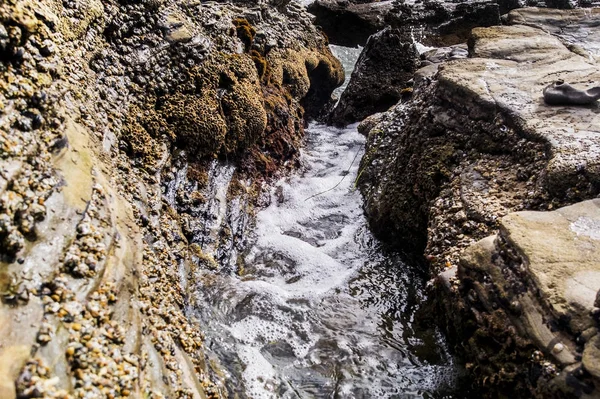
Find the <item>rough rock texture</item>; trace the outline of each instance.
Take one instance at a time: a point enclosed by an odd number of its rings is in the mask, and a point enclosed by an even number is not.
[[[597,103],[585,106],[548,106],[543,99],[543,88],[560,79],[580,89],[600,81],[600,70],[593,49],[594,25],[600,23],[596,10],[555,11],[527,9],[511,11],[507,21],[530,21],[526,24],[474,29],[469,42],[469,58],[429,64],[417,71],[412,100],[364,120],[359,127],[368,134],[367,149],[361,165],[359,185],[366,200],[365,210],[375,233],[393,243],[424,251],[435,272],[447,269],[442,275],[447,291],[440,302],[457,344],[466,354],[474,379],[492,398],[497,394],[518,397],[597,397],[597,337],[589,312],[600,313],[592,306],[600,285],[598,279],[598,199],[550,213],[511,213],[525,209],[548,210],[595,197],[600,193],[600,122]],[[458,280],[450,280],[461,258]],[[588,31],[591,41],[578,42]]]
[[[600,290],[600,200],[595,199],[549,212],[514,212],[501,219],[499,233],[479,241],[464,252],[455,278],[451,269],[443,273],[445,302],[444,308],[461,343],[471,361],[467,366],[480,378],[488,378],[486,385],[499,394],[546,398],[551,397],[598,398],[600,386],[598,332],[600,311],[594,303]]]
[[[368,37],[382,29],[387,25],[383,17],[388,14],[393,7],[393,1],[383,1],[363,3],[328,1],[316,1],[309,5],[308,10],[316,16],[315,23],[327,31],[328,38],[332,43],[344,46],[355,46],[358,44],[366,43]]]
[[[0,397],[91,397],[198,398],[226,396],[227,382],[219,367],[205,358],[201,326],[185,311],[189,300],[187,279],[198,267],[215,267],[215,258],[236,259],[232,243],[248,221],[244,220],[260,190],[261,181],[287,166],[293,166],[303,133],[303,102],[315,108],[329,100],[330,91],[344,80],[342,67],[328,50],[326,39],[310,24],[310,17],[298,4],[285,1],[208,3],[197,1],[60,1],[10,0],[0,3],[0,319]]]
[[[334,0],[317,0],[309,6],[309,11],[316,16],[315,23],[323,28],[332,43],[347,46],[363,45],[367,40],[369,36],[388,26],[403,30],[403,42],[410,42],[413,38],[427,45],[451,45],[464,42],[470,30],[474,27],[498,25],[500,21],[500,9],[499,4],[489,1],[440,2],[436,1],[394,1],[389,0],[357,4],[353,2]],[[502,9],[503,14],[509,9]]]
[[[363,121],[357,129],[365,135],[384,116],[383,112],[400,101],[408,101],[412,96],[415,77],[418,84],[424,75],[430,75],[437,70],[437,65],[448,60],[467,58],[468,54],[468,49],[465,43],[447,47],[434,48],[419,55],[413,43],[402,43],[397,30],[388,28],[370,37],[357,62],[347,88],[343,93],[339,101],[329,115],[329,122],[340,126],[359,121]],[[418,67],[422,68],[417,75],[413,74]]]
[[[387,28],[370,37],[357,62],[348,85],[342,94],[340,100],[330,115],[330,120],[333,124],[341,126],[360,121],[366,117],[375,113],[385,111],[398,102],[402,97],[403,93],[410,92],[409,84],[418,65],[419,56],[413,43],[403,43],[399,30]]]
[[[439,265],[456,262],[460,249],[487,235],[495,226],[497,218],[515,210],[552,208],[562,203],[593,197],[600,191],[598,116],[595,105],[586,107],[553,107],[543,104],[542,89],[560,77],[575,86],[598,80],[600,71],[592,59],[570,51],[559,39],[532,27],[517,26],[475,29],[470,40],[471,58],[443,63],[436,74],[436,66],[429,66],[416,73],[417,86],[412,102],[394,107],[371,129],[360,182],[367,201],[366,210],[374,230],[384,236],[417,248],[427,247],[427,254]]]
[[[525,8],[517,10],[513,10],[505,16],[506,23],[513,25],[525,25],[540,29],[546,32],[557,36],[574,52],[579,53],[583,56],[587,57],[591,57],[598,61],[600,54],[600,31],[597,29],[600,10],[600,8],[578,9],[567,12],[558,10],[538,8]]]

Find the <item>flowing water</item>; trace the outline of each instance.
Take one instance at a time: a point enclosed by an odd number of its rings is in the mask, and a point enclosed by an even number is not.
[[[232,271],[202,271],[196,278],[192,314],[199,319],[206,334],[206,345],[214,363],[224,370],[231,397],[270,398],[452,398],[457,384],[457,367],[448,352],[443,338],[434,326],[418,322],[419,309],[425,298],[425,277],[419,268],[405,264],[399,254],[388,251],[369,233],[362,209],[362,198],[354,186],[365,140],[357,131],[355,126],[339,129],[312,123],[307,130],[306,144],[301,156],[302,166],[296,173],[277,182],[270,192],[270,205],[258,212],[247,250],[238,257],[239,274]],[[349,69],[358,55],[356,51],[333,48]]]

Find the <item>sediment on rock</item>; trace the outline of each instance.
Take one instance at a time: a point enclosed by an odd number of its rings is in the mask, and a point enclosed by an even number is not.
[[[216,260],[235,261],[230,240],[243,233],[263,180],[285,167],[293,167],[303,133],[304,100],[318,106],[327,102],[331,91],[344,80],[341,64],[330,54],[325,37],[311,25],[310,17],[298,4],[283,1],[242,3],[78,1],[74,2],[8,1],[0,4],[0,81],[1,189],[0,342],[0,397],[29,397],[215,397],[226,396],[227,382],[217,366],[206,363],[201,326],[185,311],[189,298],[186,280],[197,267],[214,267]],[[205,223],[194,222],[197,215],[206,215]],[[222,204],[226,204],[227,216],[222,218]]]

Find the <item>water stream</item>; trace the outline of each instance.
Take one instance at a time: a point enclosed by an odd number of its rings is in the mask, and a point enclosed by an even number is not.
[[[424,300],[425,275],[419,268],[405,264],[399,254],[388,251],[369,233],[362,209],[362,198],[354,186],[365,140],[357,131],[355,126],[339,129],[312,123],[307,130],[306,143],[301,156],[302,167],[296,173],[277,182],[270,192],[270,205],[258,212],[248,248],[239,258],[239,271],[202,271],[196,276],[192,314],[201,321],[211,359],[225,370],[231,397],[270,398],[452,398],[457,384],[457,367],[448,353],[444,339],[434,326],[417,322],[420,305]],[[358,52],[334,47],[337,56],[351,69]]]

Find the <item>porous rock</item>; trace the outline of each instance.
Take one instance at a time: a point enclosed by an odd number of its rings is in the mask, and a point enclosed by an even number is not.
[[[597,323],[594,301],[600,288],[598,280],[598,200],[588,200],[600,194],[600,135],[597,105],[546,105],[543,98],[543,89],[560,78],[580,88],[600,79],[593,43],[580,42],[581,33],[598,22],[596,11],[512,10],[506,21],[529,21],[524,24],[474,29],[468,42],[469,58],[432,63],[417,71],[412,100],[368,119],[360,125],[368,135],[367,149],[361,163],[359,186],[366,200],[365,211],[375,234],[403,248],[424,251],[434,274],[440,273],[440,311],[459,351],[465,354],[469,371],[487,398],[499,394],[517,397],[596,397],[598,383],[595,374]]]
[[[228,389],[217,364],[207,363],[201,329],[185,311],[191,285],[182,283],[179,269],[190,271],[237,259],[232,241],[241,241],[263,183],[284,168],[295,166],[304,126],[303,101],[308,99],[318,107],[344,79],[340,62],[333,57],[322,34],[312,26],[308,13],[289,1],[218,2],[140,1],[8,1],[0,3],[0,300],[0,397],[9,399],[19,397],[91,397],[214,398],[227,396]],[[225,207],[230,216],[215,215]]]

